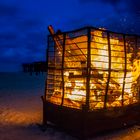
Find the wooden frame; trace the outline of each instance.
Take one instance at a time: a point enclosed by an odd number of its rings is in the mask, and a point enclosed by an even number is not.
[[[129,60],[127,58],[127,51],[126,47],[127,43],[126,36],[133,36],[131,35],[121,34],[99,29],[92,27],[87,27],[73,31],[55,34],[51,34],[48,38],[50,38],[54,41],[56,46],[61,49],[61,54],[62,60],[60,63],[60,67],[56,67],[48,64],[48,70],[54,70],[61,71],[61,75],[56,75],[61,77],[62,83],[58,80],[61,84],[62,92],[62,96],[57,98],[61,100],[59,104],[52,102],[48,99],[51,95],[52,96],[49,90],[47,80],[46,78],[45,93],[42,98],[43,104],[43,124],[47,124],[47,120],[51,122],[57,126],[64,129],[73,135],[77,136],[81,138],[88,137],[101,132],[109,130],[127,126],[135,123],[139,121],[140,109],[139,99],[135,102],[131,104],[125,105],[124,100],[125,81],[127,72],[127,64]],[[97,69],[91,68],[91,40],[92,36],[91,34],[91,30],[100,31],[106,33],[106,37],[108,50],[108,69],[98,69],[101,71],[108,71],[106,79],[107,79],[104,98],[104,103],[102,108],[95,108],[91,109],[90,105],[90,100],[91,96],[90,95],[91,89],[90,84],[91,78],[102,79],[103,75],[97,72],[96,73]],[[121,71],[112,68],[113,63],[112,60],[112,54],[111,34],[118,35],[122,36],[122,39],[124,44],[119,47],[124,47],[124,64],[122,63],[120,64],[124,65],[123,74],[123,80],[121,92],[121,106],[107,107],[109,95],[108,94],[110,83],[116,83],[111,78],[111,73],[115,71],[116,73]],[[73,73],[69,73],[69,79],[77,79],[81,78],[86,79],[86,93],[85,100],[83,104],[81,104],[80,108],[76,108],[73,106],[67,106],[64,104],[65,100],[65,77],[64,72],[69,69],[74,70],[81,71],[83,76],[76,74],[78,75],[73,75]],[[81,37],[80,31],[83,31],[84,36],[87,36],[87,40],[86,44],[87,48],[86,60],[86,68],[79,68],[78,66],[74,67],[66,68],[65,65],[65,56],[69,56],[71,52],[68,51],[66,47],[69,43],[69,38],[75,38],[73,37],[78,31],[78,37]],[[135,35],[136,40],[135,45],[138,50],[137,39],[140,37]],[[48,50],[47,55],[49,55],[49,47],[53,47],[48,44]],[[92,75],[90,70],[96,71]],[[81,62],[82,64],[82,56],[80,56]],[[72,44],[77,45],[73,41]],[[54,87],[50,87],[52,91]],[[118,61],[114,63],[119,64]],[[133,54],[135,50],[133,50],[132,53]],[[73,62],[79,62],[78,60]],[[49,78],[49,73],[47,73],[47,74]],[[139,94],[139,90],[138,92],[135,94]],[[49,64],[49,60],[47,58],[48,62]],[[53,31],[49,32],[53,33]],[[54,57],[56,57],[56,53],[55,55]],[[76,55],[73,57],[77,57]],[[70,35],[70,37],[67,36]],[[49,58],[49,56],[46,57]]]

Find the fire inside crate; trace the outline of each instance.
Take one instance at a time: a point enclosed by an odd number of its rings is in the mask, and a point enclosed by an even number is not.
[[[91,27],[87,27],[77,30],[68,32],[64,32],[58,31],[56,34],[51,26],[49,26],[49,30],[51,35],[48,38],[48,69],[47,74],[45,95],[44,102],[44,108],[49,108],[49,107],[45,107],[47,103],[57,107],[61,106],[61,115],[63,119],[62,109],[64,108],[76,110],[86,110],[86,112],[93,112],[95,113],[101,110],[113,110],[116,108],[123,108],[134,105],[139,104],[140,94],[140,40],[139,36],[128,35],[124,34],[115,33],[102,29],[98,29]],[[49,119],[49,112],[50,114],[54,111],[46,112],[50,109],[44,109],[44,116]],[[125,123],[124,119],[121,123]],[[123,111],[128,115],[125,111],[127,110]],[[55,109],[50,107],[51,109]]]

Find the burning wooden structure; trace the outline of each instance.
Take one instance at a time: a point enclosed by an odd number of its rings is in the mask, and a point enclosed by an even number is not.
[[[140,97],[140,37],[135,35],[131,35],[116,33],[91,27],[87,27],[73,31],[67,32],[58,31],[56,34],[51,26],[49,26],[50,35],[48,37],[48,65],[45,94],[42,98],[43,100],[43,120],[44,124],[49,121],[75,135],[80,136],[90,136],[98,132],[121,127],[135,123],[140,120],[140,103],[139,105]]]

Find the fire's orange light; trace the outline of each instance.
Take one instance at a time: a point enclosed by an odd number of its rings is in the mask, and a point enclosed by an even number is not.
[[[133,59],[134,48],[131,48],[127,42],[125,44],[121,37],[110,37],[109,41],[111,51],[109,52],[108,40],[107,37],[103,32],[105,31],[99,31],[95,30],[91,32],[92,39],[90,45],[91,48],[90,53],[91,55],[90,60],[91,64],[90,75],[90,80],[89,84],[90,89],[89,93],[90,97],[89,99],[90,109],[103,108],[104,106],[105,97],[107,85],[108,83],[107,100],[107,107],[117,107],[122,105],[122,99],[124,105],[132,104],[138,101],[137,95],[139,89],[133,88],[139,84],[140,62],[137,58]],[[85,69],[87,65],[87,36],[81,36],[71,39],[67,35],[64,57],[64,62],[65,72],[60,72],[57,70],[55,71],[53,80],[57,81],[53,86],[53,94],[49,98],[50,102],[60,103],[62,98],[62,89],[60,81],[63,73],[64,79],[64,105],[69,106],[76,107],[80,107],[85,104],[86,98],[86,89],[87,87],[86,82],[87,74]],[[63,39],[62,35],[58,35],[58,38],[53,39],[56,43],[57,53],[58,57],[62,58],[62,47],[61,43],[57,40]],[[110,70],[110,78],[109,76],[109,68]],[[108,81],[108,76],[110,79]],[[125,49],[126,46],[126,51]]]

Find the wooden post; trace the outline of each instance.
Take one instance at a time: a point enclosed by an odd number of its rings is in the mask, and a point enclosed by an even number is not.
[[[90,77],[91,63],[91,51],[90,53],[91,49],[90,51],[91,39],[91,30],[89,26],[87,29],[87,38],[88,36],[87,45],[87,70],[86,75],[87,73],[86,84],[86,108],[85,108],[88,112],[89,108],[89,104],[90,92]]]
[[[62,83],[62,98],[61,107],[63,105],[64,99],[64,89],[65,91],[64,84],[64,68],[65,70],[64,65],[65,51],[65,47],[66,37],[66,33],[64,33],[63,36],[63,45],[62,52],[63,50],[62,55],[62,65],[61,69]]]
[[[106,110],[107,97],[109,86],[110,79],[111,71],[111,52],[110,39],[110,35],[108,31],[107,33],[108,47],[108,57],[109,61],[108,66],[108,77],[106,85],[105,98],[104,103],[104,107]]]
[[[123,100],[124,96],[124,92],[125,86],[125,82],[127,70],[127,57],[126,46],[125,35],[123,35],[124,45],[124,53],[125,61],[124,74],[123,82],[122,93],[122,105],[123,107],[124,98]]]

